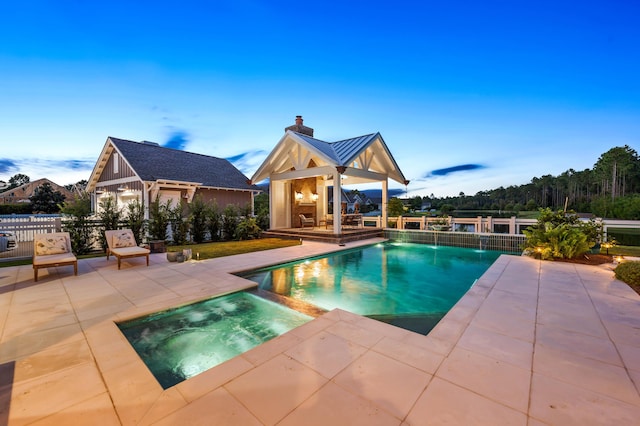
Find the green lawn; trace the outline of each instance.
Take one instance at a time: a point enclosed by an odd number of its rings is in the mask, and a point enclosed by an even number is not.
[[[21,259],[21,260],[1,261],[0,264],[0,268],[5,267],[17,266],[31,264],[33,260],[29,259]]]
[[[616,256],[627,256],[640,257],[640,247],[636,246],[627,246],[617,245],[608,249],[608,254]],[[607,254],[607,250],[605,248],[601,248],[600,254]]]
[[[173,252],[180,251],[185,248],[192,249],[193,258],[196,259],[198,252],[200,260],[265,250],[300,245],[300,240],[294,239],[266,238],[253,240],[220,242],[214,242],[199,244],[193,244],[181,246],[168,246],[166,251]],[[21,260],[0,262],[0,267],[6,267],[32,264],[31,258]],[[104,256],[104,253],[93,253],[86,255],[78,256],[79,259]]]
[[[300,245],[300,240],[294,239],[264,238],[252,240],[221,242],[215,242],[199,244],[193,244],[181,246],[167,246],[167,252],[178,252],[184,249],[191,249],[193,257],[196,260],[198,252],[200,260],[227,256],[272,249]]]

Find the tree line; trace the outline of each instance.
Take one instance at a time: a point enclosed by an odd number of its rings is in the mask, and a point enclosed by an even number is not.
[[[640,159],[637,152],[626,144],[622,147],[614,147],[600,156],[592,168],[579,171],[569,169],[557,176],[547,175],[532,178],[531,182],[523,185],[516,185],[478,192],[474,195],[465,195],[462,191],[458,196],[437,198],[433,196],[415,197],[410,201],[412,206],[419,206],[426,202],[430,202],[432,207],[438,210],[489,210],[515,212],[525,210],[532,211],[540,208],[563,209],[584,213],[591,213],[599,217],[635,220],[640,220]]]

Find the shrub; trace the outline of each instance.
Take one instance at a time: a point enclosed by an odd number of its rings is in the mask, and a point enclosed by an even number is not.
[[[555,258],[565,258],[569,259],[577,257],[585,253],[589,250],[590,246],[587,242],[587,237],[578,229],[566,224],[555,226],[548,222],[542,229],[526,230],[524,232],[527,237],[526,247],[532,249],[540,255],[541,259],[548,260]]]
[[[191,203],[190,208],[191,236],[194,242],[198,244],[202,243],[205,239],[207,228],[207,206],[199,193]]]
[[[234,236],[234,239],[239,240],[247,240],[260,238],[262,230],[257,224],[256,219],[247,217],[238,223]]]
[[[61,212],[69,219],[64,221],[63,226],[64,230],[69,232],[70,236],[73,254],[80,255],[88,253],[91,251],[94,239],[93,236],[93,229],[88,219],[91,214],[91,202],[88,193],[83,193],[80,195],[76,195],[72,201],[65,201],[61,208]]]
[[[173,209],[168,208],[168,217],[170,224],[172,232],[172,240],[174,244],[179,245],[184,245],[187,240],[187,236],[189,229],[189,224],[184,215],[184,206],[182,202],[178,202]]]
[[[223,212],[222,221],[222,228],[223,238],[226,240],[230,240],[234,238],[235,234],[239,221],[238,211],[238,207],[232,204],[228,204],[225,208]]]
[[[127,215],[126,219],[127,225],[132,231],[135,237],[138,244],[142,242],[145,233],[146,223],[144,217],[144,205],[137,197],[135,201],[130,202],[126,205]]]
[[[254,197],[254,208],[257,214],[259,211],[264,210],[268,211],[269,209],[269,194],[265,193],[266,192],[261,192]]]
[[[240,207],[237,209],[239,216],[246,218],[251,217],[252,215],[252,210],[251,205],[249,202],[242,207]]]
[[[540,209],[540,215],[536,224],[523,231],[526,237],[525,248],[542,259],[549,260],[555,258],[575,258],[587,252],[595,244],[598,233],[592,229],[594,225],[582,223],[574,213],[566,213],[562,211],[554,212],[550,209]]]
[[[221,223],[221,215],[220,210],[215,200],[211,204],[207,206],[206,213],[206,226],[209,232],[211,241],[217,241],[220,239]]]
[[[160,202],[160,197],[156,195],[156,199],[150,205],[150,211],[151,221],[149,227],[149,234],[153,240],[161,240],[163,241],[167,239],[167,227],[169,223],[169,212],[171,208],[171,200],[167,200],[164,204]]]
[[[118,209],[116,201],[113,197],[110,196],[102,199],[99,203],[100,208],[97,214],[101,224],[101,230],[99,240],[104,251],[107,245],[104,233],[105,230],[114,230],[118,229],[121,217],[121,211]]]
[[[19,204],[0,204],[0,215],[17,214],[32,214],[32,205],[29,203],[21,203]]]
[[[630,285],[636,292],[640,293],[640,261],[630,261],[619,264],[614,270],[615,277],[620,280]]]
[[[99,205],[100,208],[97,214],[104,229],[105,230],[113,230],[117,229],[121,218],[121,213],[120,209],[118,209],[116,201],[113,197],[109,196],[100,200]]]
[[[268,210],[266,211],[262,210],[257,213],[256,220],[257,225],[263,230],[268,230],[270,226],[270,219]]]
[[[257,224],[261,229],[265,230],[269,229],[270,225],[269,210],[269,197],[267,193],[262,193],[257,195],[254,199],[254,206]]]
[[[393,197],[388,201],[387,208],[387,215],[390,217],[396,217],[402,215],[404,212],[404,206],[401,200],[395,197]]]
[[[587,236],[587,240],[592,246],[601,243],[603,239],[603,227],[601,222],[591,219],[588,222],[580,221],[578,225],[583,233]]]

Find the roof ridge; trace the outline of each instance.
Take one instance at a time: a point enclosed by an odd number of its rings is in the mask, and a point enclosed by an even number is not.
[[[135,141],[113,137],[109,136],[109,139],[118,141],[131,143],[151,148],[158,148],[180,152],[186,154],[195,155],[223,160],[230,161],[225,158],[199,153],[167,147],[161,145],[151,141],[145,141],[148,142],[152,142],[149,144],[143,142]]]
[[[332,144],[342,142],[348,141],[356,139],[374,136],[380,133],[378,132],[373,132],[375,133],[371,133],[344,139],[332,142],[328,142]]]
[[[293,133],[297,135],[304,136],[302,137],[312,139],[314,140],[325,143],[329,144],[330,142],[325,141],[314,137],[312,136],[306,135],[306,134],[293,131],[290,131]]]

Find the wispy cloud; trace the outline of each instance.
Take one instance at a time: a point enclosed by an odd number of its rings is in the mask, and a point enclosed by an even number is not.
[[[67,175],[73,174],[74,176],[83,172],[87,172],[87,178],[96,163],[94,159],[79,160],[75,159],[55,159],[51,160],[41,159],[26,159],[25,158],[12,160],[4,159],[0,159],[0,177],[6,180],[16,174],[24,174],[28,176],[32,179],[37,179],[42,177],[46,177],[55,181],[58,179],[65,179]],[[73,182],[64,180],[64,184]]]
[[[43,167],[54,168],[61,168],[69,170],[80,171],[91,171],[95,165],[95,161],[85,160],[64,159],[65,160],[42,161]]]
[[[426,186],[414,187],[411,183],[414,181],[410,181],[410,184],[408,187],[408,191],[414,193],[422,193],[426,192],[429,188]],[[422,179],[417,179],[416,181],[418,182],[423,181]]]
[[[18,170],[18,166],[17,165],[13,160],[0,158],[0,173],[10,173]]]
[[[446,168],[439,169],[433,170],[425,174],[423,178],[435,177],[440,176],[446,176],[455,173],[464,172],[483,169],[487,167],[479,164],[462,164],[464,165],[459,165]]]
[[[267,155],[267,152],[264,150],[257,150],[253,151],[249,151],[225,158],[230,162],[243,173],[246,175],[254,172]]]
[[[185,150],[189,142],[189,135],[187,131],[181,130],[174,130],[171,134],[166,142],[162,144],[163,147],[170,148],[178,150]]]

